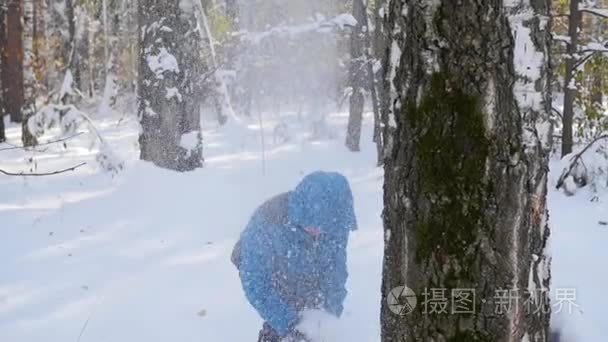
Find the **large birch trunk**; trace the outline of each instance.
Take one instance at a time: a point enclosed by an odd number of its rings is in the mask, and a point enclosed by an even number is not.
[[[549,89],[549,1],[539,0],[475,1],[471,0],[390,1],[387,33],[391,32],[387,70],[392,94],[389,114],[386,119],[390,141],[385,167],[384,225],[386,236],[382,291],[382,341],[547,341],[550,313],[548,296],[549,278],[549,259],[545,253],[548,236],[546,201],[548,160],[551,129],[548,119],[551,107]],[[418,294],[418,306],[408,316],[392,312],[390,290],[406,285]],[[428,303],[441,294],[448,300],[445,310],[433,312]],[[509,297],[509,310],[499,307],[499,294],[520,292],[521,300]],[[452,301],[463,298],[459,288],[475,295],[465,306]]]

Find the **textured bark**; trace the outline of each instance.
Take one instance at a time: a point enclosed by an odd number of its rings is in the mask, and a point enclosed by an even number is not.
[[[356,152],[360,150],[360,142],[363,112],[365,100],[364,95],[364,90],[366,85],[367,75],[365,45],[366,47],[366,36],[364,30],[367,30],[367,20],[366,7],[363,0],[353,0],[353,15],[357,21],[357,25],[352,29],[351,38],[350,56],[351,58],[349,76],[349,81],[352,92],[350,98],[349,117],[347,129],[346,144],[350,151]]]
[[[55,44],[51,53],[53,63],[50,63],[50,67],[52,67],[56,78],[61,82],[66,73],[69,65],[72,48],[72,41],[69,35],[70,31],[69,19],[73,20],[73,10],[68,8],[72,7],[67,5],[66,0],[50,0],[48,8],[49,12],[49,24],[47,27],[47,32],[49,39],[48,44]],[[51,83],[51,87],[56,86]],[[66,7],[66,10],[61,10]]]
[[[195,95],[196,85],[194,81],[199,75],[194,53],[198,50],[196,35],[189,31],[191,21],[189,15],[181,13],[179,1],[166,0],[145,0],[139,2],[140,36],[140,60],[138,93],[140,122],[142,127],[142,132],[139,138],[142,160],[151,161],[161,167],[181,171],[189,171],[202,166],[202,140],[200,128],[199,101]],[[181,146],[182,135],[194,134],[198,143],[191,149]],[[151,61],[158,60],[159,56],[163,56],[160,67]],[[167,63],[174,58],[175,63]]]
[[[576,55],[578,50],[579,30],[582,23],[582,14],[579,9],[579,0],[570,0],[570,10],[568,34],[570,42],[567,45],[566,66],[564,85],[564,98],[562,124],[563,129],[562,136],[562,157],[572,152],[573,144],[573,128],[574,106],[577,91],[574,87],[575,66],[577,61]]]
[[[24,92],[24,103],[21,109],[22,115],[22,142],[24,146],[33,146],[37,144],[37,139],[30,133],[27,122],[36,112],[36,90],[34,44],[34,0],[22,0],[23,8],[23,51],[24,55],[23,66],[24,84],[23,82]]]
[[[548,0],[503,1],[454,0],[392,0],[390,4],[387,32],[391,32],[389,53],[386,59],[387,82],[391,91],[390,110],[385,120],[389,142],[385,163],[384,225],[386,240],[383,270],[381,323],[382,341],[547,341],[550,306],[546,290],[549,286],[548,257],[544,254],[549,232],[546,222],[546,199],[550,128],[549,59]],[[474,313],[423,313],[423,292],[434,288],[445,289],[448,295],[455,289],[471,289],[475,291]],[[497,314],[494,300],[497,290],[529,290],[537,296],[539,312],[525,310],[523,298],[507,314]],[[406,285],[418,294],[418,307],[410,315],[400,316],[390,311],[386,301],[391,289]],[[525,51],[529,53],[523,58],[515,58]],[[532,65],[536,58],[540,65]]]
[[[373,36],[370,36],[371,43],[374,59],[380,62],[381,69],[372,75],[372,80],[374,84],[373,90],[376,93],[372,95],[376,103],[376,107],[374,110],[374,140],[377,150],[377,162],[378,166],[383,165],[385,154],[385,132],[383,122],[388,112],[389,94],[389,89],[386,85],[386,69],[384,66],[389,62],[386,60],[387,50],[387,41],[388,35],[385,30],[387,23],[386,19],[387,5],[387,0],[378,0],[376,3],[376,9],[374,17],[375,28]]]
[[[378,93],[380,120],[378,130],[382,140],[382,150],[378,153],[379,164],[383,164],[385,159],[392,147],[392,142],[393,130],[391,125],[386,125],[392,115],[392,108],[391,103],[395,95],[395,89],[391,85],[389,81],[390,76],[393,71],[389,54],[390,50],[391,42],[398,42],[398,37],[393,38],[389,31],[395,23],[389,21],[389,0],[379,0],[377,4],[378,10],[376,16],[377,23],[374,40],[374,49],[376,54],[376,58],[381,62],[382,68],[378,82]]]
[[[5,62],[4,53],[6,45],[6,27],[5,23],[6,19],[6,7],[5,0],[1,0],[0,3],[0,142],[4,142],[6,139],[5,134],[4,117],[6,113],[5,103],[4,98],[4,86],[2,76],[4,71],[3,67]]]
[[[22,7],[21,0],[8,0],[7,21],[7,41],[5,53],[5,69],[3,75],[3,82],[5,86],[6,111],[10,116],[12,122],[21,122],[22,118],[21,109],[24,103],[23,74],[23,53],[22,30]]]

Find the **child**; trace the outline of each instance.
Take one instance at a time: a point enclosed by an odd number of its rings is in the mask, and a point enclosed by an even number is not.
[[[353,199],[350,187],[345,177],[338,173],[314,172],[304,178],[293,191],[278,195],[261,205],[254,213],[232,253],[232,261],[237,267],[247,299],[265,321],[258,342],[307,341],[306,337],[295,329],[303,309],[320,309],[339,317],[343,310],[343,303],[347,293],[345,283],[347,279],[346,252],[349,232],[357,228],[353,205]]]

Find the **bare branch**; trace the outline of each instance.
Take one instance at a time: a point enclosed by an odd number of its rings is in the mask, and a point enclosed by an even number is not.
[[[608,10],[599,9],[589,8],[580,8],[579,11],[585,13],[591,14],[597,16],[607,19],[608,19]]]
[[[564,184],[565,181],[571,173],[577,164],[578,160],[581,159],[583,154],[597,142],[604,139],[608,139],[608,134],[602,135],[597,137],[584,148],[579,152],[570,158],[570,164],[567,170],[564,170],[558,181],[556,185],[556,189],[560,189]]]
[[[553,107],[551,108],[553,112],[554,112],[558,115],[560,119],[563,119],[563,115],[562,114],[557,108]]]
[[[0,173],[1,173],[8,176],[25,176],[29,177],[40,176],[47,176],[56,175],[68,172],[73,171],[87,164],[88,163],[84,162],[82,163],[77,165],[66,169],[50,172],[44,173],[23,173],[25,172],[16,173],[10,172],[0,169]]]
[[[591,50],[591,53],[590,53],[586,56],[580,59],[574,64],[573,69],[575,71],[588,60],[593,56],[602,51],[596,50]],[[586,51],[581,51],[579,52],[583,53]]]
[[[53,144],[66,141],[72,139],[81,135],[85,133],[84,132],[80,132],[78,133],[68,137],[50,141],[45,143],[39,144],[34,147],[37,147],[44,146]],[[6,148],[2,148],[1,147],[0,152],[3,151],[21,149],[27,149],[27,147],[23,146],[12,145],[14,146]]]

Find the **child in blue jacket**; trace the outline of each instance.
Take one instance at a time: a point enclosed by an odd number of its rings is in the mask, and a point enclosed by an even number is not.
[[[346,252],[349,232],[357,228],[351,190],[346,178],[338,173],[314,172],[304,178],[293,191],[278,195],[262,204],[254,213],[233,251],[232,260],[238,268],[241,280],[247,299],[265,321],[258,342],[298,341],[307,339],[295,329],[303,309],[320,309],[339,317],[343,310],[343,303],[347,293],[345,283],[347,279]]]

